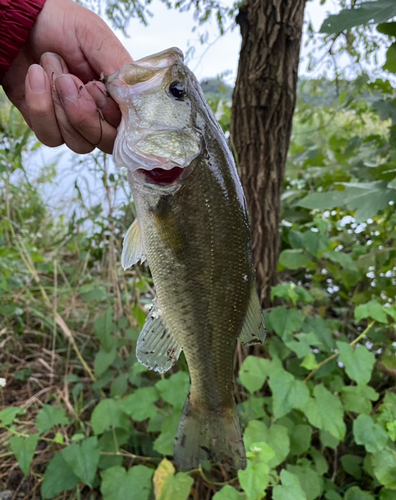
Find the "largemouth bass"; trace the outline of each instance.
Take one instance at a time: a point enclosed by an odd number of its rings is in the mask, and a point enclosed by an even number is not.
[[[249,220],[245,200],[234,162],[223,133],[208,105],[193,73],[184,65],[182,51],[174,48],[126,65],[107,79],[107,89],[120,106],[122,115],[114,150],[115,165],[128,168],[128,178],[137,210],[137,217],[125,236],[121,264],[126,268],[147,257],[157,293],[156,304],[148,316],[137,343],[137,358],[143,365],[162,373],[174,364],[183,350],[188,364],[191,381],[191,390],[185,405],[175,441],[174,454],[176,463],[183,469],[195,468],[205,459],[222,463],[234,468],[245,468],[246,460],[239,420],[233,396],[234,356],[238,337],[243,344],[261,343],[265,337],[263,317],[257,293],[252,258]]]

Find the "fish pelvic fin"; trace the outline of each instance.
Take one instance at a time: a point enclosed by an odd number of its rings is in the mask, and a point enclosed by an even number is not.
[[[124,270],[128,269],[139,261],[144,262],[145,258],[144,251],[141,229],[138,219],[136,218],[131,225],[127,231],[124,238],[123,243],[123,247],[121,257],[121,263]]]
[[[239,338],[242,345],[247,346],[263,343],[266,337],[266,330],[264,320],[264,316],[256,289],[255,280],[252,288],[250,300],[242,329]]]
[[[196,468],[203,462],[208,460],[212,462],[219,463],[231,469],[246,469],[246,458],[239,418],[235,404],[231,407],[218,412],[210,411],[200,408],[196,408],[191,404],[190,397],[185,403],[174,446],[174,458],[176,463],[181,469],[188,470]]]
[[[163,373],[170,369],[176,362],[180,355],[181,349],[173,335],[169,331],[161,315],[161,312],[156,303],[147,316],[146,320],[137,342],[136,355],[139,362],[148,368],[158,372]]]

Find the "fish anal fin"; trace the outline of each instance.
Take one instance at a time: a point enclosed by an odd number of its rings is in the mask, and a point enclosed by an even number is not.
[[[140,260],[142,263],[145,259],[144,250],[141,231],[140,225],[137,217],[127,231],[124,238],[123,243],[123,247],[121,257],[121,263],[124,270],[129,268]]]
[[[181,349],[173,335],[169,332],[157,306],[155,305],[147,316],[146,321],[140,334],[137,343],[136,354],[139,362],[148,368],[158,372],[163,373],[170,369],[176,362],[180,355]]]
[[[252,290],[247,312],[245,318],[244,323],[239,338],[242,345],[247,346],[263,343],[266,337],[266,330],[264,320],[264,316],[255,287],[255,282]]]

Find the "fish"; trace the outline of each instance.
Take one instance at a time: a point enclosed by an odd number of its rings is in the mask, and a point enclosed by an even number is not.
[[[261,344],[265,338],[264,319],[256,288],[249,218],[246,202],[233,157],[221,128],[207,103],[197,79],[185,64],[182,50],[172,48],[127,64],[106,79],[107,90],[120,107],[122,116],[114,146],[113,157],[116,166],[127,168],[127,176],[138,215],[124,236],[121,263],[125,269],[146,258],[152,275],[157,297],[137,341],[136,355],[141,364],[162,374],[174,365],[183,349],[190,376],[190,392],[184,406],[174,445],[174,461],[182,470],[194,469],[207,460],[222,464],[231,469],[245,469],[246,457],[239,418],[233,394],[234,360],[238,337],[242,345]]]

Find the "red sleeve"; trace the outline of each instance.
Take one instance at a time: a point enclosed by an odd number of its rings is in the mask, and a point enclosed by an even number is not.
[[[41,10],[44,6],[45,0],[0,0],[0,82],[27,39]]]

